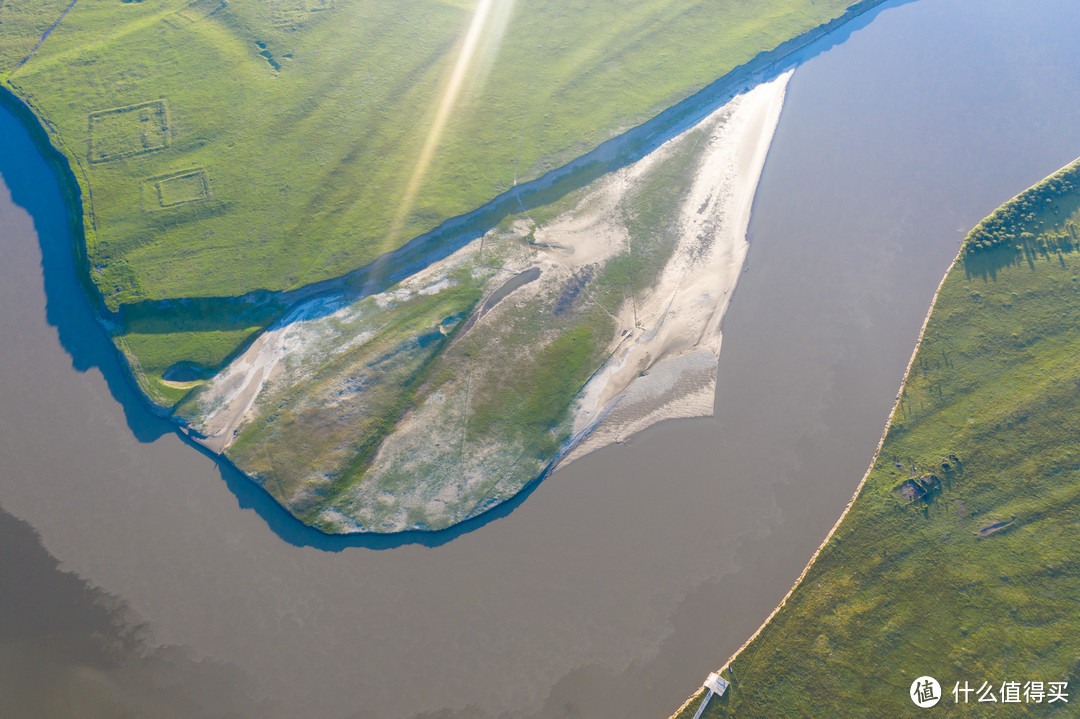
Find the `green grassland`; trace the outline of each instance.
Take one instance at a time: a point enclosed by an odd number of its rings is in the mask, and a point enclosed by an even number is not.
[[[1076,164],[1003,206],[970,234],[966,248],[945,279],[881,449],[852,508],[782,609],[724,673],[734,681],[731,692],[710,704],[706,717],[911,716],[920,711],[907,696],[912,680],[927,673],[941,681],[945,695],[936,711],[953,716],[1073,716],[1080,678],[1080,348],[1080,189],[1062,189],[1080,170]],[[998,693],[1003,681],[1069,682],[1072,703],[999,705],[954,703],[953,686],[966,680],[976,688],[988,680]],[[921,499],[909,483],[929,475],[942,484]],[[985,243],[987,227],[1014,237],[1009,243]],[[691,717],[697,701],[678,716]]]
[[[393,221],[459,41],[470,20],[470,3],[428,2],[377,3],[337,0],[309,13],[303,3],[271,0],[130,3],[80,0],[24,67],[4,66],[5,80],[52,122],[93,192],[90,258],[99,286],[110,305],[143,297],[230,296],[257,289],[286,289],[355,269],[450,216],[470,210],[512,184],[570,159],[679,100],[755,54],[839,14],[849,4],[779,0],[751,5],[740,2],[533,3],[517,5],[498,47],[481,64],[449,126],[414,206],[392,237]],[[149,213],[140,200],[140,185],[148,178],[187,168],[204,168],[214,192],[210,204]],[[149,104],[166,119],[148,134],[136,108]],[[0,12],[25,17],[37,0],[6,0]],[[3,32],[25,42],[28,23],[2,23]],[[41,6],[35,32],[56,8]]]
[[[76,0],[3,0],[0,4],[0,81],[33,108],[70,164],[83,192],[87,271],[109,309],[163,299],[235,297],[258,290],[283,291],[346,273],[520,182],[557,167],[678,101],[758,54],[842,14],[852,0],[659,0],[515,3],[497,0],[429,162],[417,169],[477,3],[462,0],[195,0]],[[229,356],[250,333],[181,337],[167,359],[162,341],[148,342],[124,336],[138,331],[118,323],[118,345],[141,365],[142,388],[167,408],[176,392],[158,394],[164,363],[200,362],[197,355]]]

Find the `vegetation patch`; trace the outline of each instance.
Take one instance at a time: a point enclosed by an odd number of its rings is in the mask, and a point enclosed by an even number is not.
[[[996,248],[1010,250],[1015,253],[1029,253],[1062,246],[1068,248],[1080,243],[1080,236],[1074,223],[1059,221],[1076,210],[1080,202],[1076,190],[1080,185],[1080,162],[1075,162],[1024,191],[1002,205],[970,231],[965,240],[964,251],[967,258],[975,257],[984,251]],[[1054,225],[1060,225],[1054,232]]]
[[[168,121],[164,99],[144,103],[94,112],[89,115],[90,148],[89,155],[91,162],[100,163],[163,149],[168,146]]]
[[[432,360],[451,335],[440,331],[447,317],[464,317],[479,298],[478,287],[465,285],[448,289],[430,296],[418,296],[377,313],[371,301],[361,303],[358,319],[349,321],[367,340],[342,349],[328,344],[317,362],[310,354],[303,366],[292,362],[285,376],[259,401],[257,415],[247,423],[226,455],[257,477],[264,487],[297,515],[310,522],[314,512],[362,479],[372,454],[415,399],[416,389],[425,379]],[[349,325],[330,322],[340,330]]]
[[[250,297],[237,299],[189,299],[157,303],[137,303],[125,308],[113,337],[114,342],[132,365],[132,372],[141,387],[155,404],[164,409],[170,408],[185,397],[194,386],[180,387],[168,382],[201,382],[211,377],[248,345],[263,329],[281,316],[284,308],[270,297]]]

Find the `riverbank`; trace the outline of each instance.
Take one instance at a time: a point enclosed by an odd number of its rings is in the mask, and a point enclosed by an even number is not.
[[[1060,191],[1048,201],[1042,195],[1050,179],[1070,178],[1076,163],[1071,163],[1001,207],[1036,199],[1040,207],[1022,221],[1000,208],[969,235],[969,239],[993,220],[1007,220],[1010,233],[1031,233],[1022,250],[961,248],[934,295],[877,450],[851,501],[785,597],[756,632],[725,663],[720,671],[733,682],[731,692],[713,703],[703,716],[800,716],[810,710],[834,713],[873,706],[900,713],[908,705],[907,684],[916,677],[930,673],[945,687],[968,679],[1015,675],[1022,684],[1032,673],[1074,678],[1073,647],[1061,648],[1061,637],[1072,636],[1079,601],[1066,568],[1080,556],[1080,543],[1063,540],[1080,495],[1071,473],[1075,472],[1075,371],[1070,360],[1080,342],[1076,324],[1080,301],[1074,275],[1080,268],[1080,190]],[[698,691],[672,717],[690,717],[703,695]],[[1019,551],[1028,557],[1022,564],[1014,562]]]
[[[814,565],[842,525],[861,493],[874,468],[880,459],[881,452],[904,394],[904,390],[922,344],[927,326],[935,310],[941,289],[959,261],[965,250],[961,247],[933,294],[928,311],[924,318],[913,350],[906,367],[893,405],[872,456],[870,463],[851,497],[838,518],[812,555],[804,568],[782,599],[754,632],[715,672],[731,681],[731,665],[770,625],[795,593],[803,584]],[[706,690],[700,689],[692,695],[671,715],[670,719],[684,719],[692,714],[703,700]],[[712,714],[703,714],[706,718]]]
[[[4,82],[0,81],[0,105],[18,119],[28,132],[34,145],[56,176],[63,196],[67,224],[71,233],[71,250],[76,262],[79,277],[87,296],[87,300],[99,314],[106,311],[90,279],[85,250],[85,229],[82,198],[83,190],[73,171],[63,144],[50,123],[26,100],[17,96]]]

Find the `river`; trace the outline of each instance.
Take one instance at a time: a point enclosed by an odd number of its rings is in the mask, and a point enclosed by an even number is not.
[[[76,285],[57,183],[14,118],[0,113],[0,544],[0,704],[8,716],[117,716],[368,717],[372,718],[666,717],[767,616],[838,516],[869,462],[932,294],[966,229],[1008,197],[1080,155],[1080,18],[1067,0],[919,0],[886,5],[836,38],[825,38],[801,53],[754,205],[747,267],[725,319],[715,419],[666,423],[557,471],[522,498],[452,533],[330,542],[292,520],[254,487],[183,440],[139,404]]]

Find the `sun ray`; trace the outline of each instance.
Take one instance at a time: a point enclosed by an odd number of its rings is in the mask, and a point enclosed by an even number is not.
[[[480,0],[461,45],[452,71],[448,79],[424,142],[386,237],[386,249],[400,245],[400,236],[429,168],[446,126],[456,106],[466,81],[476,67],[477,50],[488,31],[493,12],[497,5],[512,5],[514,0]],[[503,28],[495,28],[501,36]],[[506,12],[493,14],[505,16]]]

